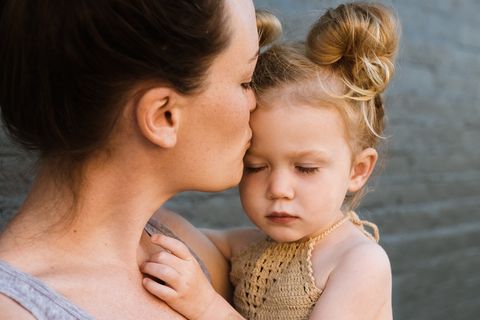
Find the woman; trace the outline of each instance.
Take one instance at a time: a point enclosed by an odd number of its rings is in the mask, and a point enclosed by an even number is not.
[[[249,86],[258,53],[258,38],[252,1],[241,0],[193,1],[119,0],[63,2],[48,0],[35,2],[7,0],[2,6],[0,25],[1,49],[0,102],[3,120],[11,136],[25,147],[39,152],[40,157],[37,175],[25,202],[0,238],[0,313],[4,318],[27,319],[177,319],[184,318],[143,290],[139,265],[158,250],[150,241],[145,227],[153,212],[174,194],[187,190],[218,191],[238,184],[242,173],[242,158],[250,141],[249,114],[256,104]],[[157,217],[160,230],[168,228],[194,250],[205,263],[216,288],[227,295],[226,264],[212,244],[179,217],[166,213]]]

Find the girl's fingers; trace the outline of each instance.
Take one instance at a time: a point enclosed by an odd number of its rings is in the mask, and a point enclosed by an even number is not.
[[[169,251],[176,256],[181,259],[186,260],[191,260],[192,255],[187,247],[184,243],[179,240],[160,234],[155,234],[151,236],[151,241],[155,244],[160,246]]]
[[[149,256],[148,262],[153,262],[161,264],[167,265],[177,270],[178,270],[182,263],[185,262],[184,260],[179,258],[169,251],[165,250],[159,252],[154,254],[150,257]]]
[[[181,279],[180,275],[175,269],[170,266],[162,264],[156,263],[147,262],[142,265],[141,270],[144,273],[154,277],[163,281],[169,286],[174,289],[177,288]]]
[[[144,278],[143,280],[143,284],[147,291],[164,301],[168,303],[170,301],[171,301],[177,297],[177,294],[175,290],[165,285],[163,285],[149,278]]]

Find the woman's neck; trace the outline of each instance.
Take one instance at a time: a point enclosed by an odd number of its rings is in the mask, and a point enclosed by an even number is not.
[[[110,264],[124,264],[128,268],[137,267],[137,260],[142,247],[147,243],[142,233],[145,225],[156,209],[175,192],[162,189],[158,182],[160,176],[152,177],[147,174],[133,174],[133,170],[125,169],[125,162],[112,160],[107,164],[97,165],[93,162],[85,166],[84,177],[74,200],[70,186],[55,177],[50,166],[46,165],[41,167],[24,204],[15,218],[0,237],[0,257],[19,263],[30,261],[24,256],[30,254],[43,261],[54,261],[97,265]]]

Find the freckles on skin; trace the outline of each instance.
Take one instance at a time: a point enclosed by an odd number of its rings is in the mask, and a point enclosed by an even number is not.
[[[249,126],[250,111],[255,107],[255,100],[252,90],[246,90],[242,84],[250,81],[255,67],[256,57],[258,50],[258,36],[256,28],[255,14],[252,2],[245,0],[227,0],[231,37],[228,47],[216,57],[209,69],[204,84],[204,90],[194,96],[183,97],[181,125],[179,129],[178,149],[177,153],[182,153],[176,159],[180,158],[187,164],[180,174],[184,177],[185,181],[194,181],[196,185],[195,190],[210,191],[218,191],[237,185],[241,178],[243,166],[242,160],[251,136],[251,130]]]

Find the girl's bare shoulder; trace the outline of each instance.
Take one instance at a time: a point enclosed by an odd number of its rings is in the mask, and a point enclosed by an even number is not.
[[[392,313],[391,303],[392,283],[391,268],[387,253],[380,245],[366,237],[360,232],[352,232],[331,239],[323,245],[319,245],[315,249],[316,256],[312,254],[312,266],[316,285],[323,291],[312,313],[311,319],[337,319],[341,318],[356,319],[392,319]],[[348,308],[340,308],[337,301],[348,301]]]
[[[346,273],[354,277],[367,277],[372,274],[377,278],[382,278],[381,282],[386,282],[391,281],[391,268],[389,259],[385,250],[378,244],[364,235],[357,228],[352,226],[345,232],[332,239],[328,239],[325,243],[318,243],[314,248],[312,255],[312,268],[317,285],[322,288],[324,287],[326,282],[333,274]]]

